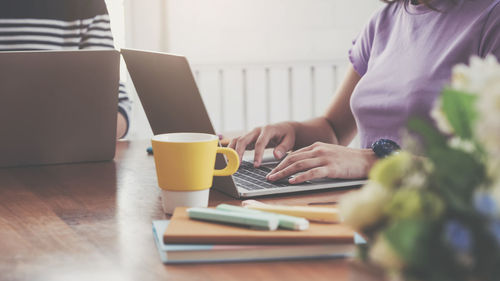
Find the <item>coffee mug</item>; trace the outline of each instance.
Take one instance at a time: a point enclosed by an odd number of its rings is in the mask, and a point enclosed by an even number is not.
[[[239,166],[239,158],[237,154],[233,149],[218,147],[218,137],[214,135],[201,133],[172,133],[156,135],[152,138],[152,144],[159,188],[162,188],[162,202],[165,213],[172,213],[176,206],[195,207],[206,207],[208,203],[209,190],[213,183],[213,176],[228,176],[234,174],[237,170]],[[225,155],[227,159],[227,166],[222,170],[215,169],[216,153],[221,153]]]

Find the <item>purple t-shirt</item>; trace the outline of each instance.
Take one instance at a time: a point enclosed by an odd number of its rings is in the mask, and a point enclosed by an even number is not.
[[[463,0],[454,5],[449,0],[435,0],[432,5],[441,12],[434,11],[422,5],[403,4],[404,1],[387,5],[375,14],[355,41],[349,53],[350,60],[354,68],[362,78],[354,90],[350,102],[352,111],[356,121],[362,147],[367,148],[375,141],[382,138],[388,138],[400,143],[400,132],[406,127],[408,119],[413,116],[429,117],[430,111],[443,86],[450,81],[452,67],[459,63],[467,63],[471,54],[483,57],[491,53],[500,59],[500,0]]]

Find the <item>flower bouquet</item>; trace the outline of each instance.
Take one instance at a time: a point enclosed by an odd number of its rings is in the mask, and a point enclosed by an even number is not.
[[[379,161],[371,170],[368,184],[358,191],[347,194],[341,201],[341,213],[347,223],[364,235],[369,243],[359,248],[359,257],[362,262],[382,268],[388,277],[409,280],[459,281],[464,280],[500,280],[500,66],[495,57],[490,56],[485,59],[472,58],[469,66],[461,65],[454,66],[451,85],[444,89],[431,114],[435,123],[413,118],[407,126],[414,137],[408,137],[405,146],[410,147],[410,152],[401,152]]]

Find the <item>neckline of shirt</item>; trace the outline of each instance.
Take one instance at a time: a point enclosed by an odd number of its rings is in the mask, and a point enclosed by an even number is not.
[[[411,1],[405,2],[405,8],[408,13],[417,15],[419,14],[423,14],[431,12],[444,12],[454,4],[449,0],[433,0],[429,2],[431,3],[430,4],[434,9],[429,8],[429,7],[424,4],[412,4]]]

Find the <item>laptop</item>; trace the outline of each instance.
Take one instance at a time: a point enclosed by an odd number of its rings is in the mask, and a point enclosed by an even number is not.
[[[2,131],[0,135],[0,167],[100,161],[110,160],[114,158],[115,150],[119,76],[119,52],[115,50],[99,50],[81,51],[56,51],[0,52],[0,78],[0,127]]]
[[[127,49],[122,49],[121,51],[136,90],[154,134],[181,132],[194,132],[214,134],[214,130],[205,107],[186,58],[182,56],[168,54]],[[311,181],[302,184],[292,185],[285,181],[276,183],[268,182],[265,177],[276,163],[265,163],[259,168],[254,168],[252,163],[243,161],[237,173],[228,177],[214,177],[214,188],[236,198],[248,198],[267,195],[336,188],[363,185],[367,180],[343,180],[323,179]],[[216,168],[221,168],[225,166],[225,159],[219,155],[216,161]]]

